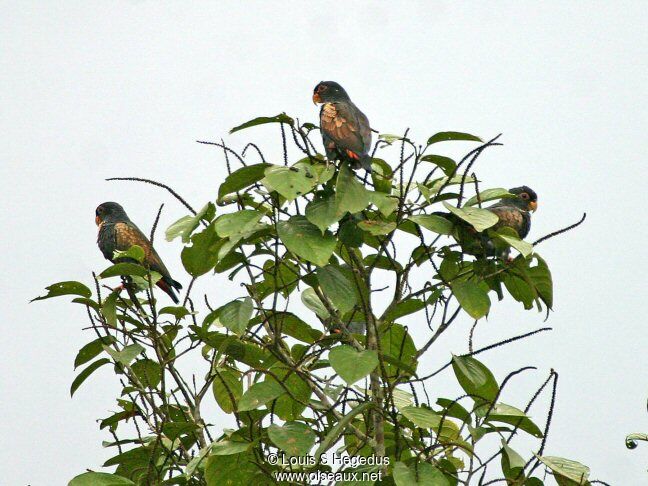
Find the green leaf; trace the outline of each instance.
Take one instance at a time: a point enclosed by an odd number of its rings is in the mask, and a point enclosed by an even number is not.
[[[398,374],[405,372],[410,375],[415,374],[417,365],[416,356],[417,349],[411,337],[404,326],[397,324],[392,324],[382,333],[380,338],[383,355],[388,362],[384,365],[386,373],[390,377],[394,377]],[[405,305],[411,310],[411,304]],[[402,311],[407,310],[404,307]]]
[[[377,220],[364,220],[359,222],[357,226],[363,230],[366,231],[375,236],[386,235],[394,231],[397,226],[395,222],[389,222]]]
[[[100,354],[103,350],[103,345],[110,345],[116,341],[113,336],[106,336],[92,341],[83,346],[78,352],[74,362],[74,366],[75,370],[79,366],[88,362]]]
[[[485,209],[471,207],[457,208],[443,201],[443,205],[451,212],[474,227],[479,232],[483,231],[499,222],[499,217],[492,212]]]
[[[371,193],[364,186],[361,182],[357,180],[354,174],[346,164],[342,164],[339,170],[337,181],[336,193],[335,197],[337,214],[342,215],[347,212],[354,214],[366,208],[371,203]]]
[[[432,136],[428,139],[427,144],[428,145],[444,141],[472,141],[483,142],[481,138],[470,134],[458,132],[449,131],[447,132],[439,132]]]
[[[70,391],[70,395],[73,396],[75,392],[80,386],[91,374],[102,366],[111,362],[106,358],[102,358],[92,363],[87,367],[83,369],[80,373],[74,380],[71,386]]]
[[[507,227],[499,228],[496,232],[492,231],[490,232],[494,237],[503,241],[508,245],[514,248],[519,251],[522,256],[527,257],[533,252],[533,246],[529,243],[525,241],[520,239],[514,229]]]
[[[553,286],[551,273],[544,259],[543,259],[535,253],[534,257],[537,261],[537,265],[529,268],[528,273],[530,279],[539,295],[548,308],[551,309],[553,305]]]
[[[230,134],[234,133],[247,128],[264,124],[275,123],[285,123],[293,126],[294,120],[290,117],[284,113],[275,116],[267,117],[258,117],[244,123],[231,129]]]
[[[285,393],[281,395],[271,404],[267,405],[268,409],[272,409],[279,418],[285,421],[299,419],[302,413],[307,407],[312,392],[307,383],[292,370],[277,363],[270,368],[274,375],[267,374],[265,381],[273,382],[279,385],[282,383],[284,389],[290,390],[290,393]]]
[[[185,247],[182,251],[181,256],[182,262],[187,272],[195,278],[206,273],[212,269],[216,264],[218,260],[218,255],[222,240],[217,236],[213,223],[198,234],[194,234],[191,238],[192,246]]]
[[[270,425],[267,430],[270,440],[278,447],[290,456],[306,456],[311,449],[315,442],[316,436],[309,426],[301,422],[290,421],[292,422],[286,422],[282,427],[275,424]]]
[[[285,166],[272,165],[265,170],[265,177],[262,182],[270,192],[275,191],[282,195],[287,201],[291,201],[311,191],[317,183],[317,179],[313,174],[311,168],[306,165],[289,167]]]
[[[550,469],[554,474],[556,480],[560,486],[574,485],[587,485],[590,472],[588,467],[578,462],[560,457],[546,456],[539,456],[535,456]],[[565,481],[567,480],[572,482]]]
[[[465,206],[471,206],[475,205],[480,201],[483,203],[489,201],[506,197],[517,197],[512,194],[506,189],[502,188],[493,188],[487,189],[479,193],[480,197],[478,202],[477,196],[472,197],[466,201]]]
[[[177,319],[181,319],[192,313],[186,308],[182,306],[166,306],[159,310],[158,315],[172,315]]]
[[[126,478],[113,474],[98,472],[86,472],[74,477],[68,484],[68,486],[135,486],[135,483]]]
[[[300,257],[317,265],[322,266],[326,265],[335,248],[336,240],[328,231],[323,236],[318,228],[311,223],[303,216],[292,216],[289,220],[277,222],[277,234],[288,250]]]
[[[191,235],[199,225],[201,219],[212,220],[215,214],[215,207],[213,203],[209,202],[195,215],[187,215],[179,219],[167,228],[165,235],[167,241],[172,241],[180,235],[183,243],[189,243]]]
[[[398,318],[415,313],[425,308],[425,304],[422,300],[411,298],[400,302],[391,308],[389,312],[384,316],[384,321],[396,321]]]
[[[334,445],[338,440],[340,436],[356,415],[357,415],[374,406],[372,402],[364,402],[355,407],[346,415],[339,420],[329,431],[324,439],[320,443],[314,455],[318,462],[320,457],[320,456]]]
[[[147,275],[147,271],[144,267],[139,264],[135,263],[125,263],[123,262],[114,264],[107,268],[98,275],[100,279],[108,278],[116,276],[135,276],[144,277]]]
[[[255,210],[242,210],[236,212],[224,214],[218,217],[215,222],[215,230],[217,235],[221,237],[236,237],[238,236],[245,237],[259,229],[259,220],[263,217],[263,213]]]
[[[280,384],[275,381],[266,381],[254,384],[244,393],[239,401],[238,408],[239,412],[247,411],[256,409],[277,398],[285,392],[284,388]]]
[[[367,376],[375,369],[378,364],[378,359],[377,352],[373,350],[356,351],[353,347],[346,345],[340,345],[330,350],[329,355],[329,361],[334,370],[350,385]]]
[[[318,195],[306,206],[305,213],[306,218],[312,223],[319,228],[322,233],[323,233],[333,224],[337,222],[340,218],[336,211],[335,198],[335,194],[329,194],[327,195]]]
[[[476,359],[470,356],[453,356],[452,361],[452,367],[459,383],[466,393],[470,395],[476,403],[482,404],[486,402],[493,402],[499,391],[499,387],[491,371],[482,363]]]
[[[250,319],[254,311],[253,302],[250,297],[247,297],[241,301],[237,300],[224,305],[221,309],[218,316],[218,321],[225,327],[241,337],[245,332]]]
[[[330,318],[330,314],[322,302],[317,295],[314,289],[309,287],[302,292],[301,296],[301,300],[304,305],[322,319]]]
[[[453,159],[444,156],[436,155],[426,155],[421,158],[422,161],[430,162],[440,167],[446,176],[449,176],[454,173],[457,165]]]
[[[119,291],[112,291],[108,296],[103,302],[101,308],[101,312],[109,326],[116,327],[117,323],[117,317],[116,302],[119,295]]]
[[[249,452],[241,452],[243,453],[228,455],[210,455],[207,459],[205,466],[205,479],[208,486],[218,486],[263,485],[267,484],[267,477],[255,463],[257,460],[253,454]]]
[[[140,344],[134,343],[135,344],[128,345],[124,347],[119,352],[107,346],[103,346],[104,350],[117,362],[127,366],[141,353],[145,350]]]
[[[432,214],[433,215],[420,215],[409,216],[409,221],[410,220],[426,229],[439,234],[448,235],[452,235],[453,233],[454,224],[447,219],[441,216]]]
[[[447,476],[438,468],[430,464],[423,462],[417,464],[417,466],[410,466],[409,468],[402,462],[395,462],[393,469],[393,476],[396,486],[453,486],[457,483],[452,478]]]
[[[350,310],[355,306],[357,299],[353,283],[335,266],[331,265],[327,265],[317,269],[316,273],[319,284],[323,292],[338,310],[343,314]]]
[[[128,250],[122,251],[118,250],[114,250],[113,255],[113,261],[120,261],[118,260],[126,261],[130,259],[134,260],[139,263],[143,262],[145,254],[143,248],[138,245],[132,245]]]
[[[265,170],[271,165],[266,163],[256,164],[242,167],[228,175],[223,183],[219,188],[218,193],[218,199],[220,200],[229,194],[236,193],[261,180],[265,175]]]
[[[472,281],[464,281],[452,285],[452,290],[453,294],[457,299],[461,306],[469,315],[475,319],[479,319],[488,314],[490,307],[490,300],[485,290],[478,284]]]
[[[543,436],[542,432],[536,424],[521,410],[515,407],[502,403],[497,403],[492,409],[486,420],[490,422],[501,422],[513,425],[537,438],[542,438]],[[486,410],[478,409],[478,412],[482,413]]]
[[[519,472],[524,468],[526,461],[502,439],[502,446],[501,465],[505,478],[510,479],[516,479],[518,476],[523,479],[525,477]]]
[[[51,285],[45,288],[48,292],[46,295],[37,297],[31,300],[31,302],[66,295],[79,295],[87,298],[91,297],[92,293],[88,287],[81,283],[76,281],[63,281]]]
[[[132,370],[144,386],[151,389],[155,389],[161,381],[162,373],[162,369],[159,363],[149,359],[141,359],[132,364]]]
[[[393,213],[398,206],[399,202],[398,198],[386,194],[381,192],[370,192],[369,195],[370,200],[378,209],[382,215],[386,217]]]
[[[414,406],[406,406],[399,411],[416,426],[421,428],[434,430],[438,429],[441,424],[441,415],[427,408]]]
[[[228,455],[238,454],[245,451],[249,449],[251,444],[248,442],[239,442],[224,440],[212,444],[210,454],[219,456]]]
[[[225,413],[232,413],[236,408],[236,404],[243,394],[243,386],[240,373],[230,369],[224,368],[217,368],[214,370],[215,376],[212,386],[212,390],[217,403]]]
[[[376,158],[372,158],[372,168],[371,175],[374,188],[378,192],[386,194],[391,194],[392,190],[392,181],[393,173],[392,169],[387,162],[382,159]]]

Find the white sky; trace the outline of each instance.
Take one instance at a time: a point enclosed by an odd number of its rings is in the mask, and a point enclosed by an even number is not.
[[[160,189],[131,183],[104,182],[110,176],[147,176],[170,183],[196,207],[213,198],[225,168],[220,153],[193,141],[223,137],[239,148],[250,137],[269,147],[277,141],[277,130],[257,128],[228,138],[227,129],[253,117],[285,111],[304,120],[315,120],[317,112],[310,99],[312,87],[321,79],[339,80],[380,132],[397,133],[411,126],[413,137],[421,141],[437,131],[460,130],[489,138],[503,131],[504,147],[490,150],[479,162],[479,175],[488,187],[531,185],[540,195],[540,209],[534,216],[531,240],[577,220],[587,210],[587,223],[574,232],[539,246],[555,277],[555,311],[547,322],[555,331],[481,356],[500,379],[521,365],[535,364],[540,370],[513,384],[505,401],[521,407],[552,366],[560,372],[557,407],[546,453],[576,459],[592,467],[592,475],[613,484],[636,485],[646,478],[648,443],[631,452],[623,446],[626,433],[648,430],[645,304],[646,294],[645,157],[647,152],[648,14],[645,2],[484,2],[459,5],[453,2],[313,3],[226,2],[222,5],[179,2],[0,2],[0,178],[4,190],[0,250],[5,289],[0,295],[2,336],[0,347],[0,468],[3,484],[60,485],[88,467],[98,468],[111,452],[100,448],[107,436],[93,420],[109,415],[118,389],[108,367],[95,375],[70,400],[68,388],[75,375],[72,364],[78,348],[90,340],[83,309],[60,300],[26,304],[48,284],[69,278],[90,282],[90,272],[106,265],[95,244],[94,207],[105,200],[118,200],[147,232],[160,202],[166,202],[161,229],[186,213]],[[476,347],[543,326],[543,315],[525,311],[508,301],[496,306],[488,320],[478,326]],[[178,281],[189,282],[178,257],[179,243],[165,243],[160,235],[156,246]],[[465,352],[469,322],[465,319],[446,340],[447,354]],[[235,284],[206,280],[202,285],[213,301],[238,295]],[[420,366],[431,370],[447,357],[438,355]],[[447,146],[447,153],[458,155],[466,146]],[[427,336],[421,322],[415,336]]]

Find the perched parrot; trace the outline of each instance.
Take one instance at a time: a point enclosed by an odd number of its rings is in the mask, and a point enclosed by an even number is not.
[[[520,238],[524,239],[529,233],[531,225],[531,217],[530,212],[534,212],[537,208],[537,194],[528,185],[509,189],[510,193],[517,196],[513,198],[505,198],[486,209],[498,216],[499,221],[489,229],[496,230],[505,227],[509,227],[515,230]],[[485,253],[491,256],[496,254],[495,248],[492,242],[484,232],[481,236],[480,242],[475,245],[475,238],[476,230],[451,213],[437,212],[436,215],[442,216],[456,224],[457,228],[457,239],[467,253],[477,255]]]
[[[327,157],[329,161],[339,160],[349,162],[353,169],[363,168],[367,171],[371,171],[371,159],[370,155],[372,136],[368,119],[353,103],[346,92],[338,83],[331,81],[322,81],[315,87],[312,99],[315,104],[322,103],[320,114],[320,128]]]
[[[170,296],[174,303],[180,303],[174,289],[181,289],[182,285],[173,279],[149,240],[142,232],[130,219],[121,205],[114,202],[106,202],[99,205],[95,212],[96,216],[95,221],[99,229],[97,242],[100,249],[105,258],[114,263],[114,250],[125,251],[134,245],[140,246],[145,252],[143,263],[147,268],[160,274],[162,278],[157,282],[157,286]],[[120,262],[125,260],[120,258]]]

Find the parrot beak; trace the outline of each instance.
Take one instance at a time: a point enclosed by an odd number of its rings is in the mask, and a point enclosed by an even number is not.
[[[322,103],[322,101],[320,96],[318,93],[314,93],[312,97],[313,102],[317,105],[318,103]]]
[[[533,201],[529,203],[529,207],[532,212],[535,212],[537,209],[538,205],[537,201]]]
[[[97,226],[100,226],[102,222],[102,221],[99,216],[96,216],[95,218],[95,222]]]

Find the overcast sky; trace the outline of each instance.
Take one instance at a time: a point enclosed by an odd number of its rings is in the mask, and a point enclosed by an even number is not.
[[[0,1],[0,175],[3,191],[1,262],[5,290],[0,293],[2,337],[0,348],[0,469],[3,484],[60,485],[88,467],[97,468],[111,453],[100,446],[108,437],[94,420],[110,414],[119,387],[106,367],[69,398],[75,352],[90,339],[83,309],[60,300],[26,304],[51,282],[76,279],[86,282],[106,265],[95,244],[94,207],[106,200],[119,200],[144,231],[148,231],[160,202],[166,202],[161,228],[185,214],[183,208],[156,187],[104,181],[111,176],[143,176],[170,183],[196,207],[213,198],[225,172],[221,154],[194,140],[224,138],[239,148],[251,137],[276,154],[277,130],[258,128],[227,137],[228,129],[252,117],[285,111],[304,120],[316,120],[317,112],[310,99],[313,86],[322,79],[339,80],[380,132],[398,133],[411,126],[412,137],[421,141],[437,131],[460,130],[488,138],[503,132],[504,147],[493,149],[479,161],[479,176],[489,188],[529,184],[539,194],[540,206],[534,217],[530,240],[578,220],[587,211],[587,222],[577,230],[537,247],[554,272],[555,310],[547,321],[554,331],[482,356],[499,379],[524,364],[538,365],[539,371],[508,391],[507,402],[522,405],[552,367],[560,372],[558,400],[546,454],[570,457],[591,466],[593,476],[615,485],[638,485],[646,478],[648,443],[631,452],[623,444],[627,432],[648,432],[646,353],[646,203],[648,11],[645,2],[401,2],[367,3],[209,2],[113,2]],[[497,306],[476,333],[477,346],[542,327],[544,315],[525,311],[509,299]],[[189,282],[179,259],[179,242],[167,243],[160,237],[156,246],[177,280]],[[447,353],[466,352],[467,319],[446,339]],[[202,284],[215,300],[239,295],[231,283],[210,280]],[[429,370],[448,356],[438,356],[420,366]],[[444,146],[445,153],[459,155],[465,146]],[[413,332],[419,343],[426,335],[425,328]]]

